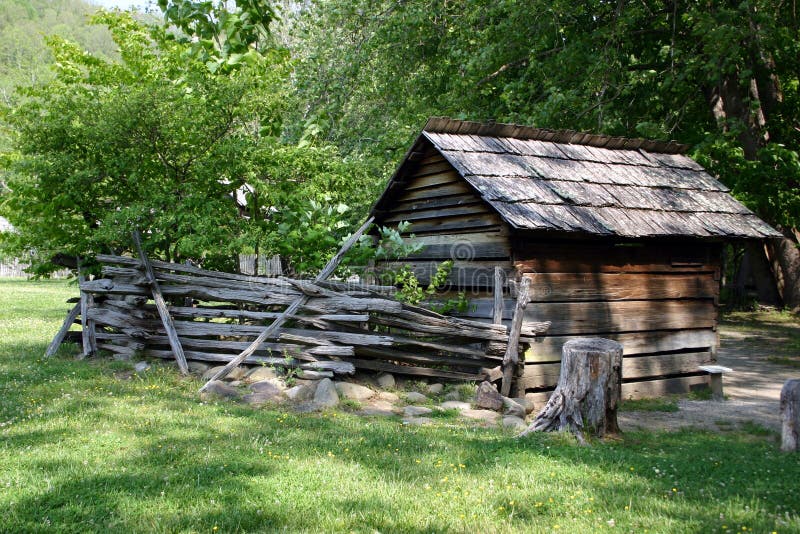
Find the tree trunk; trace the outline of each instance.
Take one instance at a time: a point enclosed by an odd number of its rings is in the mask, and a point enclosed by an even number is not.
[[[783,305],[796,312],[800,311],[800,249],[798,249],[798,235],[794,229],[779,228],[784,235],[785,239],[770,241],[767,246],[770,256],[777,266],[776,273],[778,288],[783,300]]]
[[[781,450],[788,452],[797,452],[800,439],[800,379],[793,379],[787,381],[783,386],[780,397],[780,409],[782,421],[782,441]]]
[[[600,338],[578,338],[566,342],[563,347],[561,369],[557,387],[545,406],[528,428],[520,434],[520,437],[536,431],[552,431],[569,430],[575,434],[581,444],[586,444],[584,432],[596,437],[620,433],[616,414],[621,395],[622,345],[614,341]]]
[[[770,265],[769,259],[765,252],[763,243],[759,241],[757,242],[748,242],[744,249],[747,256],[757,291],[758,301],[765,304],[776,305],[780,305],[780,298],[776,283],[776,278]]]

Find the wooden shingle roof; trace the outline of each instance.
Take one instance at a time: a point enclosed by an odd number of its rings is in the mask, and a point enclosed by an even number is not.
[[[505,124],[465,122],[444,118],[429,119],[420,137],[430,142],[471,186],[514,228],[527,230],[572,232],[633,238],[639,237],[672,236],[743,238],[764,238],[781,237],[778,233],[730,195],[728,188],[711,176],[698,164],[683,154],[687,147],[675,143],[622,138],[563,131],[552,131]]]

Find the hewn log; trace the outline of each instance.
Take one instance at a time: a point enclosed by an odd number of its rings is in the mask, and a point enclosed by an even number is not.
[[[135,230],[132,234],[134,243],[140,257],[142,267],[144,268],[145,274],[150,284],[152,295],[165,330],[170,342],[170,346],[172,350],[179,369],[182,374],[188,375],[189,371],[187,361],[172,319],[150,263],[142,246],[139,230]]]
[[[523,278],[520,284],[518,294],[517,301],[509,333],[509,338],[502,364],[503,374],[502,386],[500,391],[503,396],[508,396],[511,389],[511,384],[515,370],[519,361],[519,343],[524,311],[529,299],[530,280],[527,278]]]
[[[782,423],[782,437],[781,450],[787,452],[796,452],[800,446],[800,379],[791,379],[786,382],[781,390],[780,401],[780,408]]]
[[[520,437],[536,431],[553,431],[568,430],[574,433],[581,444],[586,444],[585,432],[597,437],[619,433],[616,413],[621,394],[622,372],[621,374],[623,347],[618,343],[610,340],[598,338],[579,338],[567,342],[563,349],[561,372],[557,386],[547,403],[527,429],[521,433]]]
[[[666,330],[626,333],[604,333],[605,338],[611,339],[620,343],[624,346],[626,356],[641,354],[652,354],[662,352],[690,351],[695,352],[708,351],[718,343],[716,332],[710,329],[699,329],[695,330]],[[558,362],[561,358],[563,343],[581,336],[552,336],[548,335],[544,337],[536,337],[525,357],[526,363],[539,362]],[[523,336],[525,331],[525,326],[523,326]]]
[[[200,390],[201,393],[205,390],[209,382],[222,379],[228,374],[256,350],[261,343],[280,329],[288,318],[294,315],[310,297],[303,295],[296,300],[268,327],[259,335],[253,343],[211,378]],[[372,223],[374,218],[370,217],[348,240],[317,276],[315,280],[324,280],[330,276],[336,269],[346,253],[367,229]]]
[[[333,331],[323,331],[307,329],[287,328],[279,332],[272,331],[263,339],[276,339],[297,340],[303,337],[302,344],[327,345],[334,343],[363,346],[376,345],[389,346],[394,343],[391,336],[357,332]],[[144,319],[127,315],[111,309],[95,308],[88,314],[100,324],[116,328],[134,337],[148,339],[161,333],[161,323],[154,318]],[[178,335],[186,337],[221,336],[257,336],[265,330],[262,326],[198,321],[179,321],[173,321],[173,326]]]
[[[708,350],[699,352],[690,352],[636,356],[630,357],[626,355],[622,364],[622,373],[625,380],[691,374],[697,372],[699,366],[712,364],[712,355]],[[519,385],[520,389],[539,389],[553,387],[557,384],[561,366],[560,362],[548,363],[530,363],[526,362],[523,375],[520,379]]]
[[[181,264],[177,264],[156,260],[151,260],[151,264],[154,269],[188,273],[234,281],[238,281],[248,283],[270,283],[275,278],[271,277],[265,277],[253,276],[205,270],[191,265]],[[99,254],[95,256],[98,262],[109,264],[120,265],[136,268],[140,265],[139,261],[134,258],[110,255]]]
[[[717,297],[719,292],[719,283],[714,279],[713,272],[704,274],[690,273],[639,273],[635,274],[619,273],[532,273],[523,275],[532,279],[531,300],[537,302],[611,301],[618,300],[649,300],[691,298],[704,298],[713,299]]]
[[[76,319],[81,310],[81,303],[79,302],[71,309],[59,330],[48,347],[45,353],[45,357],[50,357],[54,355],[62,343],[69,329]]]
[[[264,342],[259,348],[259,352],[282,355],[287,354],[293,357],[314,361],[320,356],[332,356],[343,357],[354,356],[355,352],[353,346],[335,345],[309,345],[286,343],[276,343]],[[251,342],[226,340],[183,337],[182,342],[183,348],[200,349],[210,349],[215,352],[232,351],[231,356],[237,354],[249,346]],[[98,333],[98,339],[129,343],[133,340],[127,334],[107,333]],[[154,335],[147,338],[147,346],[168,345],[168,340],[166,336]],[[280,337],[286,337],[283,333]]]

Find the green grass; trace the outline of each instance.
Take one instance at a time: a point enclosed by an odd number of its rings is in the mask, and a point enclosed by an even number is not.
[[[196,395],[199,381],[180,378],[172,368],[156,365],[142,376],[131,375],[128,364],[104,360],[74,361],[66,351],[47,361],[40,357],[69,307],[62,302],[76,291],[61,282],[0,282],[0,532],[235,532],[240,531],[405,532],[593,532],[611,529],[622,532],[800,532],[800,456],[779,453],[774,435],[761,435],[757,428],[720,434],[692,431],[672,433],[629,432],[620,439],[579,448],[568,435],[541,434],[519,441],[503,430],[478,428],[450,417],[437,418],[431,427],[404,426],[397,418],[366,419],[344,412],[298,414],[272,409],[259,410],[231,403],[200,403]]]

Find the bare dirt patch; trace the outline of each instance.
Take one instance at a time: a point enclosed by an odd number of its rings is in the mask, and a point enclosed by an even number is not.
[[[717,431],[731,430],[745,426],[780,431],[779,397],[782,386],[790,378],[800,378],[800,323],[796,317],[776,312],[754,312],[750,313],[735,313],[725,316],[720,326],[720,337],[721,345],[717,355],[719,364],[731,368],[734,372],[724,375],[724,387],[725,401],[679,399],[677,403],[679,408],[678,412],[620,412],[619,419],[621,429],[674,430],[693,428]]]

